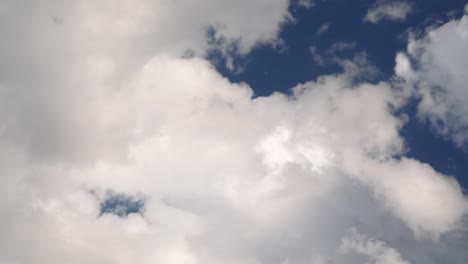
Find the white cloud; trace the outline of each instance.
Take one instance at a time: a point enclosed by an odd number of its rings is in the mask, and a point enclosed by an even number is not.
[[[226,54],[233,51],[246,55],[255,45],[278,43],[277,35],[282,25],[291,19],[288,9],[289,0],[256,0],[254,5],[249,0],[233,1],[222,1],[214,0],[192,1],[142,0],[136,1],[124,0],[115,5],[114,1],[102,0],[96,1],[78,0],[66,4],[56,1],[49,2],[25,1],[8,1],[2,4],[2,14],[0,21],[5,38],[1,45],[2,61],[10,66],[3,71],[2,79],[7,80],[18,78],[21,72],[26,71],[30,74],[46,74],[40,70],[43,61],[48,61],[48,69],[58,71],[54,74],[65,74],[60,72],[69,61],[74,61],[73,70],[87,69],[86,74],[93,76],[102,71],[113,77],[120,76],[130,68],[140,64],[155,54],[169,54],[175,56],[186,54],[204,55],[213,48],[219,49]],[[212,34],[211,40],[206,36]],[[21,18],[18,14],[24,14]]]
[[[353,174],[372,186],[377,197],[383,198],[385,205],[407,223],[415,233],[416,236],[426,235],[425,233],[437,238],[441,235],[457,228],[468,209],[466,201],[461,192],[457,191],[461,189],[457,182],[453,179],[445,177],[439,174],[426,164],[423,164],[415,160],[403,158],[397,162],[393,161],[386,163],[385,166],[381,164],[373,168],[377,164],[365,164],[366,171]],[[357,170],[367,161],[353,161],[351,166]],[[435,217],[430,211],[444,210],[444,213]],[[378,174],[381,178],[374,178]]]
[[[438,27],[428,29],[426,35],[422,38],[411,38],[408,44],[407,53],[401,53],[397,58],[396,72],[401,77],[411,86],[416,87],[415,92],[422,100],[418,107],[418,111],[421,118],[429,120],[434,127],[442,134],[449,137],[460,146],[466,145],[468,137],[468,96],[468,79],[466,73],[468,69],[468,55],[466,51],[468,44],[468,16],[464,15],[461,19],[451,21]]]
[[[384,1],[378,0],[372,7],[368,9],[367,13],[363,21],[369,22],[374,24],[378,23],[382,20],[394,20],[401,21],[405,20],[408,15],[413,11],[413,5],[406,1]]]
[[[309,51],[315,64],[322,66],[325,65],[326,61],[324,57],[317,51],[317,47],[315,46],[311,46],[309,49]],[[328,61],[327,62],[328,64]]]
[[[308,49],[313,60],[317,65],[322,66],[333,64],[341,64],[346,60],[342,57],[345,52],[351,51],[355,48],[356,44],[355,42],[337,42],[321,52],[318,51],[316,46],[312,46]],[[364,53],[359,54],[355,55],[354,61],[361,57],[361,59],[365,60],[367,64],[366,54]],[[370,65],[361,65],[364,66],[368,66]]]
[[[297,85],[290,96],[279,93],[266,97],[252,98],[253,91],[246,83],[235,84],[222,77],[209,62],[200,57],[182,58],[185,48],[202,53],[208,48],[201,27],[223,18],[220,34],[244,41],[242,50],[246,52],[256,43],[273,40],[280,23],[288,16],[284,2],[259,1],[259,9],[251,10],[252,4],[226,3],[240,8],[218,19],[206,20],[209,14],[220,12],[221,4],[206,1],[187,11],[191,1],[161,1],[122,5],[79,1],[73,9],[66,6],[30,6],[30,21],[20,20],[14,11],[22,10],[19,2],[12,3],[1,25],[19,24],[7,32],[10,37],[2,44],[2,69],[9,69],[0,76],[1,89],[0,176],[0,262],[32,264],[37,263],[194,263],[327,263],[353,263],[338,253],[345,231],[357,226],[364,233],[383,241],[392,241],[392,247],[408,259],[428,263],[440,256],[454,257],[453,263],[463,263],[465,251],[448,245],[455,243],[465,247],[466,242],[449,236],[461,228],[467,205],[461,189],[454,180],[415,160],[404,158],[404,142],[398,133],[405,119],[394,114],[393,109],[400,107],[400,100],[387,83],[356,84],[355,77],[373,70],[362,60],[342,61],[345,72]],[[99,215],[103,195],[107,190],[135,197],[146,197],[142,213],[119,217],[114,214]],[[236,15],[244,12],[256,18],[270,26],[247,27]],[[376,258],[384,259],[391,248],[383,248]],[[48,20],[49,14],[57,14],[62,18]],[[183,23],[171,16],[188,18]],[[270,7],[264,14],[263,4]]]
[[[11,104],[0,99],[3,114],[13,111],[19,112],[15,119],[9,119],[5,133],[10,133],[30,146],[31,153],[39,152],[42,157],[65,154],[87,156],[76,153],[69,153],[71,149],[91,149],[105,141],[110,145],[118,146],[113,140],[123,135],[108,136],[106,131],[101,131],[105,136],[98,138],[87,146],[73,146],[77,128],[73,126],[82,121],[82,115],[94,115],[94,109],[78,109],[79,101],[93,100],[98,92],[106,93],[110,96],[123,85],[121,81],[131,76],[140,66],[157,54],[165,54],[178,57],[190,50],[201,56],[213,48],[206,36],[208,27],[216,28],[215,36],[224,51],[238,45],[238,52],[245,53],[258,44],[275,42],[281,26],[289,17],[287,0],[257,0],[253,6],[250,1],[164,1],[120,1],[118,5],[111,1],[90,1],[82,0],[65,5],[58,2],[10,1],[3,4],[0,21],[5,38],[0,45],[2,64],[0,91],[9,96],[1,96],[18,102],[10,108]],[[64,116],[62,109],[75,104],[77,110]],[[62,129],[61,137],[47,137],[52,131]],[[64,94],[73,94],[77,96],[67,101],[63,100]],[[56,123],[68,124],[67,128],[54,127]],[[28,124],[28,127],[19,127],[12,123]],[[26,109],[14,109],[22,105]],[[84,137],[88,131],[80,131]],[[106,148],[96,148],[97,152]]]
[[[333,44],[332,44],[330,48],[331,52],[337,52],[348,51],[354,49],[356,45],[356,42],[337,42]]]
[[[298,0],[297,3],[297,5],[304,8],[309,9],[315,6],[315,2],[311,0]]]
[[[331,25],[331,23],[325,23],[321,25],[317,30],[316,35],[320,35],[328,31]]]
[[[92,95],[104,108],[95,103],[86,106],[95,114],[83,116],[87,122],[98,124],[90,127],[83,123],[81,130],[89,130],[88,135],[77,138],[81,146],[87,146],[99,126],[106,132],[118,127],[119,133],[129,134],[110,149],[122,151],[123,160],[98,155],[86,166],[67,159],[53,159],[46,163],[28,154],[29,150],[6,135],[2,137],[3,155],[2,160],[2,220],[0,226],[6,242],[0,246],[2,258],[21,263],[36,263],[45,259],[50,263],[85,261],[89,263],[169,262],[202,263],[263,263],[269,260],[303,263],[320,255],[333,259],[344,230],[354,226],[352,219],[359,218],[367,227],[377,223],[399,231],[400,239],[417,241],[429,235],[445,234],[458,228],[458,222],[466,211],[466,202],[454,181],[413,160],[391,158],[402,151],[402,140],[397,133],[403,121],[392,115],[388,104],[395,104],[389,85],[384,84],[352,86],[350,75],[329,76],[297,86],[292,97],[279,94],[253,99],[251,89],[243,84],[232,84],[222,78],[205,60],[156,56],[111,96],[102,92]],[[119,193],[141,193],[148,197],[143,216],[130,214],[126,219],[107,214],[97,219],[99,200],[89,193],[89,189],[104,190],[109,189]],[[408,226],[419,236],[405,238]],[[356,208],[371,201],[375,204],[362,211]],[[405,224],[394,225],[387,219],[399,219]],[[364,189],[355,189],[352,184],[362,184]],[[343,209],[331,209],[329,204],[333,204]],[[328,242],[319,241],[328,236]],[[368,189],[373,195],[361,191]],[[99,148],[111,148],[101,144]]]
[[[372,263],[379,264],[408,264],[411,263],[403,259],[398,251],[393,248],[387,246],[386,243],[378,240],[368,238],[364,235],[360,234],[353,230],[350,235],[349,235],[342,240],[341,248],[340,248],[343,253],[353,252],[369,257],[372,261]]]

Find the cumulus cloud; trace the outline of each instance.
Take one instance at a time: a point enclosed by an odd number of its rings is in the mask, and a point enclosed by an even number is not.
[[[366,16],[364,17],[364,21],[369,22],[375,24],[379,23],[381,20],[392,20],[401,21],[405,20],[408,15],[413,11],[413,5],[406,1],[392,1],[378,0],[372,7],[368,9]]]
[[[78,0],[71,3],[24,1],[7,1],[2,4],[1,28],[5,39],[1,45],[2,60],[7,67],[2,68],[2,80],[19,79],[23,70],[32,75],[43,75],[47,73],[39,70],[45,60],[48,65],[47,70],[55,70],[54,75],[64,75],[59,71],[64,68],[73,66],[76,70],[87,69],[86,75],[106,76],[113,73],[119,76],[129,68],[142,63],[154,54],[169,54],[175,56],[181,56],[185,54],[204,55],[212,49],[217,49],[226,54],[233,52],[244,54],[248,52],[256,45],[276,43],[278,30],[291,18],[288,10],[289,0],[257,0],[253,6],[251,1],[220,1],[214,0],[194,1],[171,1],[159,0],[119,1],[118,5],[111,1],[103,0],[97,1]],[[21,18],[16,14],[24,14],[28,19]],[[75,62],[71,65],[67,65],[71,61]]]
[[[464,263],[466,242],[464,233],[453,238],[453,233],[461,229],[468,204],[458,183],[417,160],[404,157],[404,141],[398,133],[405,119],[394,112],[401,106],[400,96],[385,82],[374,84],[355,82],[357,76],[373,68],[361,60],[343,61],[344,72],[293,86],[290,96],[280,93],[254,98],[252,89],[246,83],[232,83],[221,76],[207,60],[200,56],[182,56],[186,48],[203,53],[208,47],[203,30],[197,31],[192,26],[211,26],[204,15],[219,12],[217,2],[202,2],[198,14],[184,10],[192,2],[168,1],[122,5],[109,5],[104,1],[79,2],[75,9],[68,6],[31,6],[31,22],[11,14],[21,9],[22,2],[15,1],[1,24],[10,37],[3,45],[2,69],[10,68],[0,76],[1,93],[0,172],[0,263],[175,263],[361,263],[359,258],[351,259],[344,252],[356,252],[373,261],[410,260],[416,263],[434,263],[442,257],[450,258],[453,263]],[[242,18],[223,20],[220,34],[240,40],[246,53],[256,43],[277,38],[275,33],[287,14],[287,5],[282,2],[260,1],[272,10],[282,7],[277,20],[265,22],[269,28],[243,27]],[[175,21],[150,23],[159,11],[167,16],[185,15],[193,21],[179,28]],[[349,236],[349,230],[354,228],[367,237]],[[5,26],[19,23],[16,30]],[[260,21],[264,9],[257,9]],[[48,20],[51,13],[61,17]],[[109,200],[109,193],[118,194]]]
[[[427,29],[423,37],[411,37],[408,44],[407,52],[398,54],[397,59],[396,72],[401,77],[412,87],[416,87],[415,92],[421,100],[418,107],[418,111],[421,118],[429,121],[437,131],[453,140],[458,146],[465,146],[468,138],[468,89],[467,85],[468,81],[466,73],[468,69],[468,55],[466,51],[468,44],[468,16],[464,15],[459,19],[450,21],[440,26]]]
[[[9,137],[2,137],[7,150],[2,159],[2,192],[8,199],[2,199],[2,232],[9,242],[1,246],[3,259],[32,264],[44,259],[51,263],[82,261],[93,263],[163,262],[176,263],[279,263],[286,260],[302,263],[319,256],[340,259],[336,251],[346,230],[354,226],[357,218],[365,229],[382,221],[391,229],[410,228],[417,236],[405,237],[406,231],[398,238],[410,240],[425,239],[455,230],[466,210],[466,204],[459,186],[447,177],[436,173],[429,167],[413,160],[393,158],[402,153],[403,143],[397,132],[403,121],[392,113],[389,105],[396,104],[388,84],[353,86],[349,75],[329,76],[294,87],[291,98],[281,94],[252,99],[252,91],[245,84],[233,84],[224,79],[204,60],[156,56],[129,80],[127,85],[114,96],[96,96],[106,107],[93,109],[96,120],[101,126],[118,129],[133,135],[120,143],[124,159],[110,159],[100,155],[90,165],[68,164],[57,158],[46,163],[28,155],[28,149],[12,143]],[[130,214],[124,219],[111,214],[99,216],[99,200],[88,190],[112,190],[117,193],[143,193],[147,198],[144,214]],[[359,210],[362,202],[374,201],[365,211]],[[87,137],[79,137],[79,142],[86,146]],[[328,236],[328,241],[319,247],[320,239]],[[393,228],[391,221],[402,221]]]
[[[93,115],[99,102],[90,103],[98,92],[107,93],[110,97],[122,84],[122,80],[129,77],[142,64],[156,54],[165,54],[176,57],[183,56],[189,50],[195,55],[203,56],[212,49],[228,50],[232,48],[239,53],[245,53],[258,44],[275,42],[279,28],[289,17],[287,0],[269,1],[258,0],[253,8],[250,1],[158,1],[122,1],[115,5],[112,1],[83,1],[68,4],[28,1],[9,1],[2,4],[1,29],[5,39],[0,45],[0,54],[2,58],[0,91],[2,110],[0,115],[8,115],[9,111],[16,111],[16,118],[1,117],[8,122],[4,131],[30,147],[30,153],[39,153],[40,157],[71,155],[91,158],[92,153],[78,154],[81,148],[98,152],[107,148],[95,147],[105,142],[109,145],[119,146],[114,140],[125,135],[110,136],[106,131],[87,146],[83,146],[73,139],[79,133],[86,138],[88,131],[79,130],[84,115]],[[61,130],[60,137],[49,137],[53,131]],[[85,110],[78,105],[85,100],[89,103]],[[17,101],[14,106],[6,101]],[[99,125],[90,123],[86,125],[97,127]],[[69,109],[67,113],[63,113],[64,107]],[[17,14],[24,14],[27,20]]]

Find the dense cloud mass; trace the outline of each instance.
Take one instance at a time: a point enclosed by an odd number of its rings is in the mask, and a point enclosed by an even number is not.
[[[468,258],[465,216],[468,211],[468,203],[457,181],[436,171],[427,164],[405,156],[405,143],[399,132],[406,117],[397,113],[408,95],[385,81],[375,84],[356,82],[370,67],[358,59],[342,62],[344,71],[293,86],[290,95],[275,93],[266,97],[253,97],[253,89],[244,83],[233,83],[221,76],[204,56],[211,49],[247,54],[256,45],[276,43],[281,25],[290,19],[287,1],[196,1],[169,1],[154,1],[76,1],[68,5],[52,1],[8,1],[2,4],[0,28],[6,40],[1,42],[0,101],[0,233],[0,262],[20,264],[49,263],[95,263],[238,264],[367,263],[390,264],[425,263],[463,263]],[[409,78],[423,78],[425,71],[417,72],[398,63],[396,72]],[[117,198],[139,207],[132,212],[126,208],[102,208],[103,204],[115,204]],[[435,30],[466,25],[466,17]],[[215,46],[209,42],[209,29],[214,29]],[[448,89],[461,89],[456,78]]]
[[[454,20],[440,26],[428,29],[426,34],[421,38],[412,37],[409,42],[407,52],[399,54],[397,58],[397,73],[411,86],[415,87],[416,93],[421,99],[418,109],[421,118],[426,119],[442,134],[451,138],[460,146],[466,146],[468,138],[468,55],[466,51],[468,44],[468,15],[464,14],[460,19]]]

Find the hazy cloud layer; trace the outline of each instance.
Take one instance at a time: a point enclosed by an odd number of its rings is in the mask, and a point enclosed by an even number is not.
[[[205,28],[214,27],[222,49],[236,43],[239,52],[247,53],[254,45],[276,41],[279,27],[289,17],[287,1],[260,1],[198,1],[195,9],[193,1],[75,1],[71,6],[41,2],[12,1],[3,5],[0,30],[7,36],[1,44],[0,105],[0,230],[0,263],[86,263],[249,264],[272,263],[437,263],[442,258],[451,263],[463,263],[467,256],[464,218],[468,209],[468,203],[455,179],[437,172],[428,165],[405,156],[405,140],[398,134],[406,118],[395,114],[406,96],[387,83],[369,84],[355,81],[374,69],[360,58],[340,61],[345,71],[296,85],[289,96],[279,93],[253,99],[253,91],[247,84],[230,82],[221,76],[202,55],[210,49]],[[127,213],[123,207],[101,215],[101,207],[110,191],[133,203],[145,202],[137,213]],[[193,50],[193,56],[187,56],[186,50]],[[31,19],[24,18],[25,9]]]

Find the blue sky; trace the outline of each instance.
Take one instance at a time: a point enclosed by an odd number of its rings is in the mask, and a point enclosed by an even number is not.
[[[240,73],[227,70],[221,62],[217,64],[220,71],[232,81],[244,81],[250,84],[258,95],[268,95],[275,91],[286,91],[297,83],[313,79],[323,74],[332,73],[340,70],[334,64],[324,68],[311,62],[310,47],[316,47],[318,53],[323,53],[332,45],[338,42],[355,43],[353,50],[344,55],[351,56],[356,52],[366,52],[371,62],[376,65],[383,74],[382,79],[388,78],[394,73],[395,57],[397,52],[405,49],[407,44],[405,33],[412,28],[421,30],[428,26],[447,21],[451,16],[460,17],[463,13],[463,8],[466,2],[462,0],[444,1],[413,1],[415,8],[404,21],[383,21],[377,24],[364,23],[363,19],[369,7],[374,1],[347,1],[332,0],[328,1],[318,1],[314,7],[308,9],[297,7],[290,8],[296,21],[286,24],[281,30],[280,35],[285,47],[275,49],[267,44],[256,48],[249,54],[248,58],[238,58],[243,69]],[[329,25],[328,29],[322,34],[316,34],[323,25]]]
[[[411,264],[468,263],[468,7],[467,0],[143,0],[85,0],[61,1],[0,0],[0,235],[0,263],[25,264],[97,263],[102,264],[156,263],[169,264]]]

